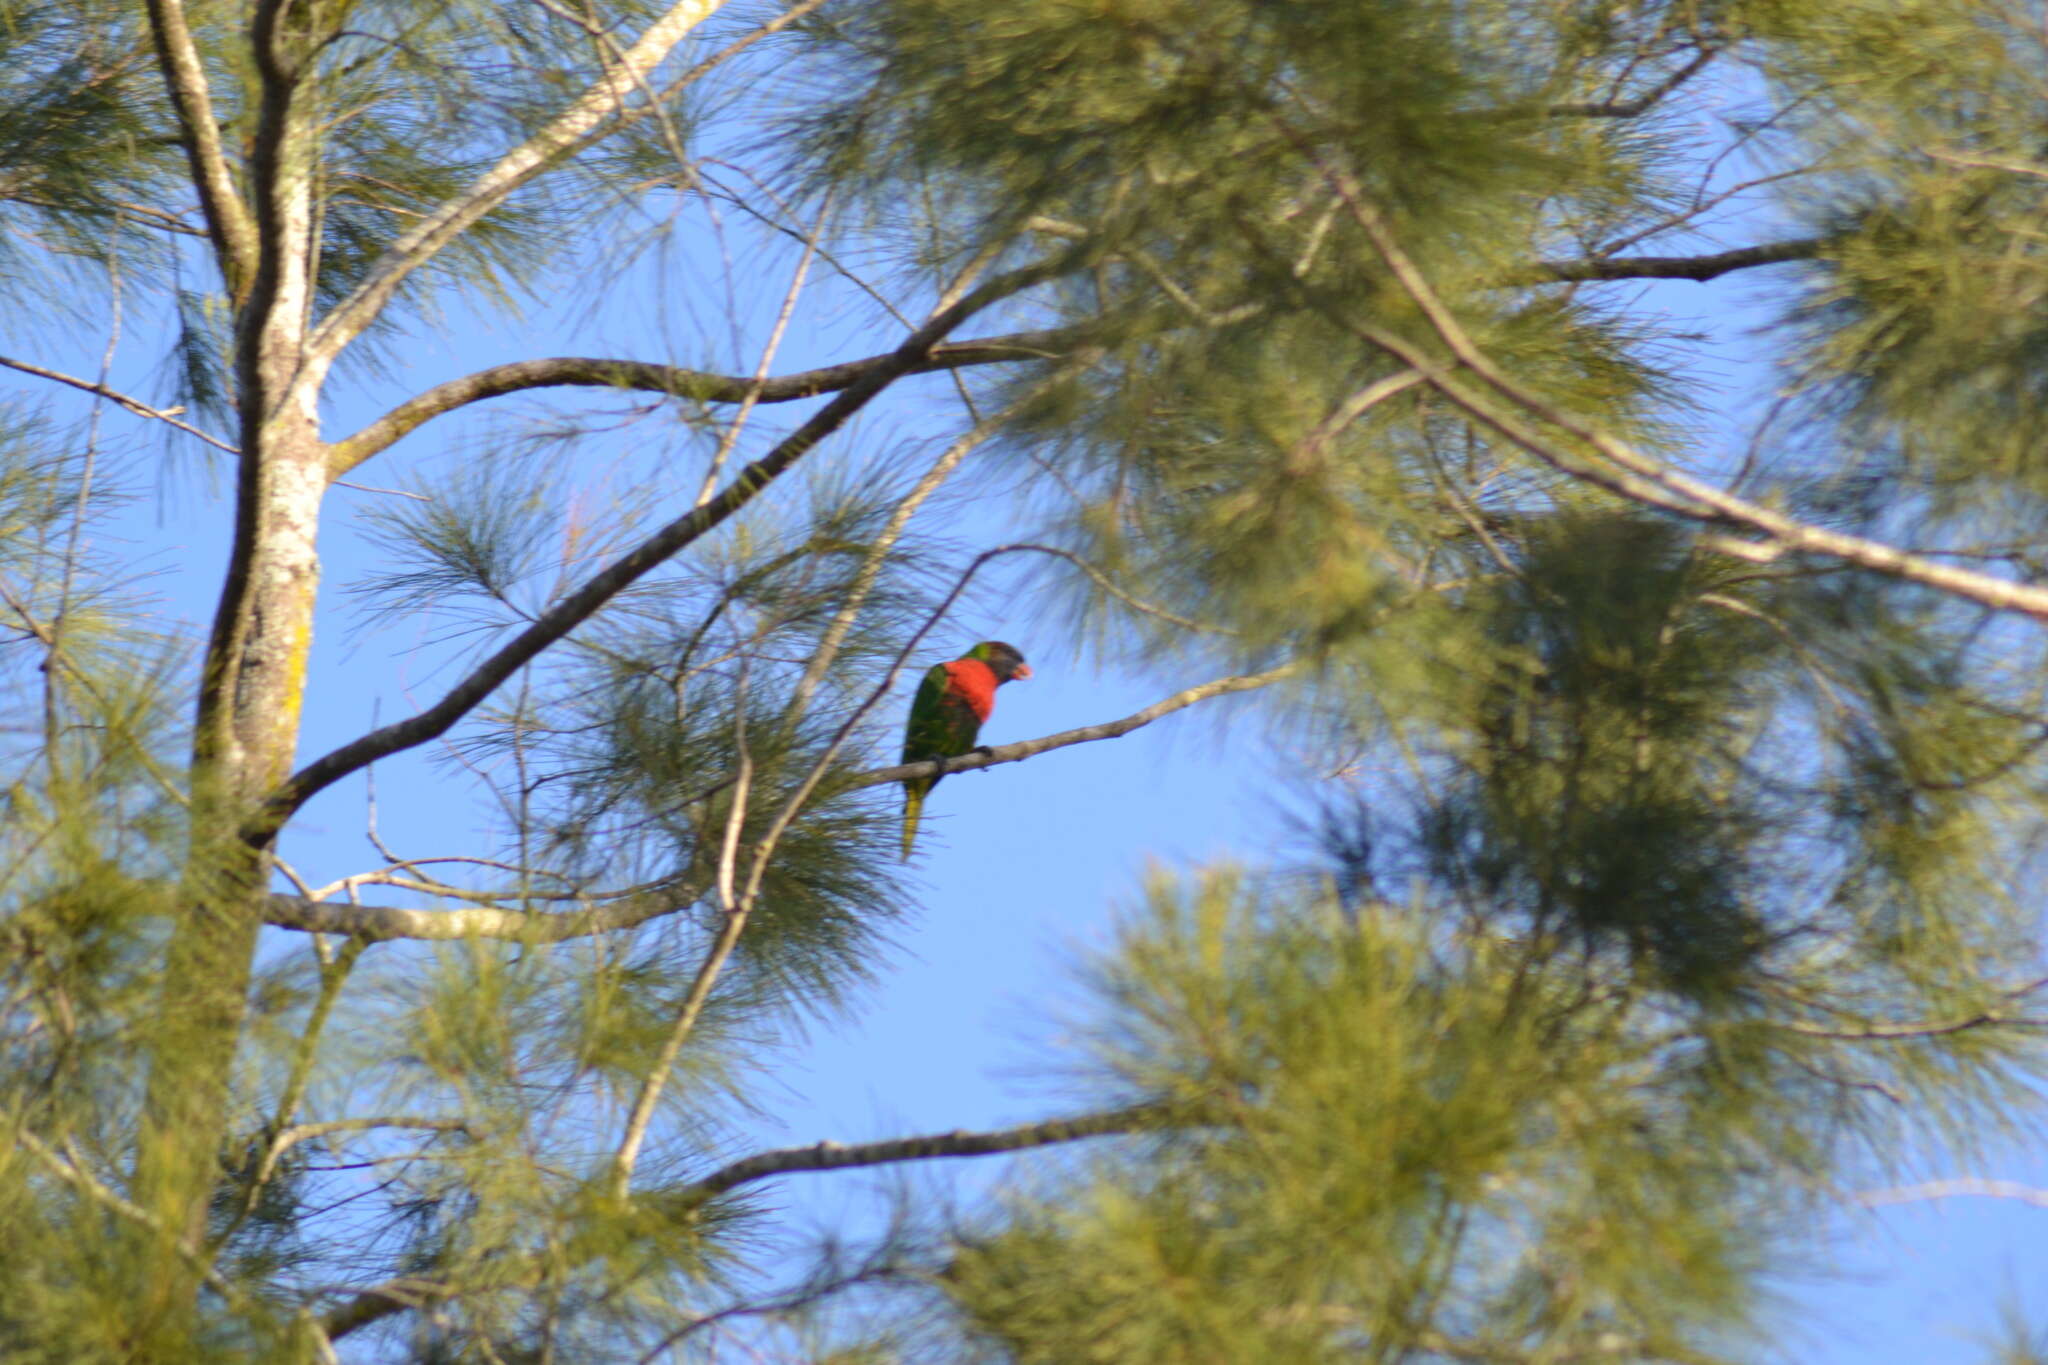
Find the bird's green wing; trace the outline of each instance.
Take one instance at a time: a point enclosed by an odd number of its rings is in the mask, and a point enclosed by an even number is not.
[[[910,709],[901,761],[907,763],[966,753],[973,748],[981,723],[966,700],[953,694],[950,675],[942,663],[927,670]],[[940,779],[932,777],[906,779],[903,830],[903,857],[910,857],[924,797]]]
[[[945,719],[945,699],[951,679],[942,663],[927,670],[911,706],[907,723],[901,761],[906,763],[944,756],[950,736]]]

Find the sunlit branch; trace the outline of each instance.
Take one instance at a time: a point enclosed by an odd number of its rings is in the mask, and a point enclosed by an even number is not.
[[[696,507],[649,536],[554,605],[483,662],[427,710],[358,738],[301,769],[270,797],[249,834],[260,839],[279,826],[312,795],[368,764],[439,737],[519,670],[593,616],[622,591],[751,502],[755,495],[851,418],[894,381],[924,361],[951,330],[979,311],[1064,271],[1067,260],[1060,256],[997,276],[936,315],[879,364],[839,394],[761,458],[742,469],[718,496]]]
[[[539,912],[482,907],[439,910],[317,901],[273,892],[264,903],[264,922],[274,927],[304,932],[337,934],[372,941],[397,940],[457,941],[472,938],[532,943],[554,942],[629,929],[690,907],[703,895],[703,887],[681,882],[667,890],[644,892],[577,911]]]
[[[453,941],[469,938],[546,943],[629,929],[694,905],[707,888],[693,883],[680,883],[668,888],[639,892],[607,904],[572,912],[535,912],[483,907],[437,910],[325,902],[274,892],[265,903],[265,924],[302,932],[329,933],[375,941],[398,939]],[[1010,744],[983,748],[964,755],[872,770],[851,777],[841,789],[856,789],[917,777],[976,770],[1019,761],[1072,745],[1119,737],[1202,701],[1267,686],[1295,673],[1299,666],[1291,663],[1261,673],[1220,678],[1175,693],[1127,717]]]
[[[871,770],[848,778],[841,789],[855,788],[977,770],[1027,759],[1043,753],[1077,744],[1120,737],[1172,713],[1211,698],[1262,688],[1295,674],[1301,666],[1292,662],[1257,674],[1229,676],[1184,689],[1123,718],[1004,745],[983,747],[962,755]]]
[[[1856,1196],[1857,1202],[1870,1207],[1965,1196],[2000,1198],[2048,1208],[2048,1189],[2028,1186],[2011,1181],[1967,1177],[1928,1182],[1918,1185],[1868,1192]]]
[[[338,1340],[388,1317],[431,1303],[455,1298],[457,1291],[447,1284],[418,1277],[400,1277],[358,1292],[346,1303],[328,1313],[320,1322],[329,1339]]]
[[[563,156],[588,142],[622,111],[633,90],[698,25],[721,7],[724,0],[681,0],[657,17],[599,78],[541,130],[504,155],[465,190],[427,214],[377,258],[353,291],[333,308],[314,330],[308,349],[315,375],[372,322],[405,280],[472,225]]]
[[[808,1146],[769,1150],[731,1163],[678,1191],[688,1199],[712,1198],[745,1184],[785,1174],[874,1166],[915,1160],[999,1154],[1096,1137],[1131,1133],[1157,1128],[1171,1113],[1163,1107],[1148,1105],[998,1130],[962,1131],[850,1145],[826,1141]]]
[[[1948,1020],[1881,1022],[1849,1026],[1832,1026],[1796,1021],[1778,1021],[1778,1027],[1806,1036],[1847,1041],[1886,1041],[1940,1037],[1990,1026],[2029,1028],[2048,1027],[2048,1018],[2012,1013],[1993,1007]],[[2048,987],[2048,976],[2000,991],[2001,997],[2011,1001],[2021,1000]]]
[[[886,353],[762,380],[641,361],[582,357],[551,357],[502,364],[435,386],[404,402],[353,435],[330,446],[329,477],[340,477],[428,421],[484,399],[540,388],[585,387],[664,394],[702,403],[740,403],[753,393],[756,402],[777,403],[810,398],[846,389],[897,360],[895,353]],[[941,344],[902,372],[908,374],[950,371],[971,366],[1049,358],[1063,355],[1085,338],[1081,328],[1065,328]]]
[[[181,0],[146,0],[158,60],[184,135],[180,141],[186,152],[208,230],[223,273],[233,291],[240,292],[253,272],[257,248],[255,225],[235,186],[227,163],[202,63],[188,26]]]
[[[669,1032],[642,1081],[613,1160],[611,1176],[613,1197],[624,1199],[630,1191],[632,1175],[668,1076],[695,1026],[726,963],[746,927],[753,905],[756,886],[750,883],[745,897],[735,894],[735,874],[741,831],[746,819],[752,787],[753,764],[745,723],[748,675],[743,662],[734,703],[733,726],[737,764],[732,797],[723,830],[715,880],[719,908],[723,915],[720,931],[701,962],[673,1018]]]
[[[1721,534],[1701,538],[1710,551],[1754,562],[1770,562],[1788,553],[1816,554],[1991,607],[2048,622],[2048,589],[1946,564],[1879,542],[1805,522],[1677,470],[1569,414],[1513,380],[1478,347],[1359,188],[1355,180],[1295,134],[1296,143],[1324,175],[1397,280],[1461,367],[1514,407],[1588,448],[1597,464],[1529,430],[1462,382],[1457,371],[1389,334],[1372,328],[1373,341],[1429,376],[1431,385],[1456,405],[1561,472],[1688,519],[1740,528],[1762,537],[1759,541]]]
[[[63,384],[107,399],[133,414],[160,421],[188,433],[229,454],[239,454],[239,448],[177,418],[178,409],[158,409],[102,384],[0,355],[0,366]]]

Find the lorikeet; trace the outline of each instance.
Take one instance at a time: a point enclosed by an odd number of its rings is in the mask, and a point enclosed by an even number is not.
[[[1030,678],[1031,672],[1020,651],[1006,642],[986,641],[976,644],[963,657],[933,666],[927,671],[910,710],[901,762],[908,763],[964,754],[974,750],[979,729],[992,712],[997,687],[1006,682]],[[906,779],[903,830],[903,858],[910,856],[924,798],[940,779],[936,777]]]

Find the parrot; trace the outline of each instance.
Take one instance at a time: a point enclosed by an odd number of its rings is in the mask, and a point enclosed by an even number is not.
[[[962,657],[932,666],[925,674],[910,710],[901,761],[909,763],[960,755],[973,751],[980,727],[992,713],[996,689],[1005,682],[1029,679],[1033,673],[1017,647],[997,640],[974,644]],[[903,859],[909,860],[924,798],[940,779],[935,775],[904,780]]]

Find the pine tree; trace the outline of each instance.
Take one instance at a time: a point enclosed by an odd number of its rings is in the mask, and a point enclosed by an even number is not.
[[[408,5],[349,0],[0,0],[0,280],[16,394],[0,412],[0,616],[11,634],[0,1111],[0,1347],[19,1360],[664,1360],[715,1356],[717,1326],[771,1321],[811,1359],[1727,1361],[1769,1353],[1771,1285],[1845,1186],[2026,1130],[2040,1091],[2044,660],[2043,15],[2017,0],[828,0]],[[1315,765],[1291,794],[1325,812],[1313,851],[1156,881],[1098,962],[1066,1070],[1078,1105],[1017,1128],[745,1152],[739,1119],[773,1103],[774,1041],[851,1009],[917,894],[897,860],[895,785],[908,776],[1032,763],[1242,693]],[[995,580],[1010,611],[1074,636],[1076,656],[1175,680],[1146,711],[930,764],[888,766],[905,668],[943,654]],[[768,1180],[1028,1150],[1001,1197],[954,1216],[906,1199],[897,1226],[766,1282],[748,1256],[790,1222],[756,1197]],[[1770,290],[1751,354],[1769,398],[1733,412],[1658,281]],[[188,632],[132,539],[196,488],[226,556],[209,627]],[[474,815],[474,843],[422,849],[370,819],[371,867],[338,861],[313,824],[361,824],[375,772]],[[322,571],[339,564],[365,641],[404,638],[404,691],[312,650]],[[559,356],[546,326],[649,308],[695,332],[658,355]],[[331,736],[327,698],[402,695],[400,718]],[[434,382],[439,333],[518,356]]]

